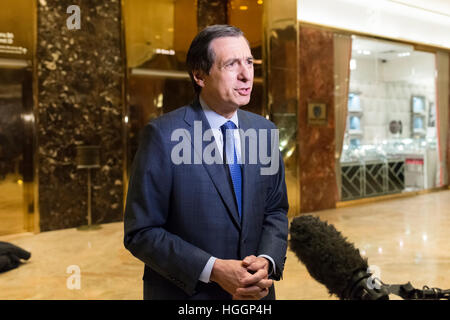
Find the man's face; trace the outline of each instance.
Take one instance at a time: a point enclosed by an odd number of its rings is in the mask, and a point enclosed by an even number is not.
[[[224,37],[214,39],[209,46],[215,54],[214,62],[210,70],[209,74],[201,74],[196,82],[202,87],[201,94],[202,98],[212,109],[221,114],[231,114],[240,107],[249,103],[253,82],[254,73],[253,66],[253,58],[247,42],[244,37]]]

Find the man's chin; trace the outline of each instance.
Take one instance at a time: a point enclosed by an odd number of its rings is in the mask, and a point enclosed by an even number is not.
[[[250,101],[250,97],[246,98],[248,99],[239,99],[238,103],[237,103],[239,107],[242,107],[248,105]]]

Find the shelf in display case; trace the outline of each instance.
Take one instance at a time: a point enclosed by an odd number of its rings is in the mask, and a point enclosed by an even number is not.
[[[427,102],[425,96],[417,95],[411,95],[411,133],[413,137],[422,137],[426,135],[427,123],[426,119],[427,115]]]
[[[417,136],[422,137],[426,136],[426,131],[422,129],[414,129],[413,134],[413,135]]]
[[[347,107],[349,112],[358,112],[362,113],[363,111],[361,105],[360,96],[360,92],[350,92],[348,96],[348,105]]]
[[[348,130],[348,134],[354,136],[354,135],[358,136],[362,136],[363,134],[364,133],[360,130]]]
[[[419,112],[426,112],[426,97],[422,95],[412,95],[411,98],[411,108],[414,113]]]
[[[362,115],[356,114],[349,114],[348,119],[347,130],[350,134],[355,133],[362,134],[363,125],[362,120]]]
[[[369,145],[345,144],[341,156],[341,165],[347,164],[350,162],[357,162],[366,163],[370,161],[399,161],[401,162],[412,155],[421,154],[429,154],[429,158],[435,156],[437,147],[435,140],[429,139],[424,140],[422,136],[418,139],[399,139],[384,141],[382,143],[375,145]],[[430,182],[428,185],[432,185]]]

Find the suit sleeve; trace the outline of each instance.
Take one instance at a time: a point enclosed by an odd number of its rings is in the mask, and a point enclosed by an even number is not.
[[[283,159],[277,145],[272,149],[279,153],[278,159],[279,161],[278,172],[270,177],[270,185],[267,192],[262,234],[258,250],[258,255],[263,254],[270,256],[274,261],[277,268],[270,278],[277,280],[281,280],[286,257],[288,233],[288,222],[287,213],[289,208],[285,180],[285,176]]]
[[[167,231],[164,227],[170,213],[170,204],[172,185],[173,166],[170,156],[169,141],[164,141],[160,129],[155,123],[149,123],[144,129],[139,147],[134,160],[128,190],[124,219],[124,245],[132,254],[151,268],[186,292],[188,295],[192,295],[201,273],[211,255],[187,242],[178,236]]]

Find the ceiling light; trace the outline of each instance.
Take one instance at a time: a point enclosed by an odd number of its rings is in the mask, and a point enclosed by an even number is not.
[[[158,48],[155,49],[156,54],[169,55],[175,55],[175,51],[171,49],[170,50]]]
[[[397,57],[403,57],[410,56],[410,52],[404,52],[396,54],[399,56]]]

